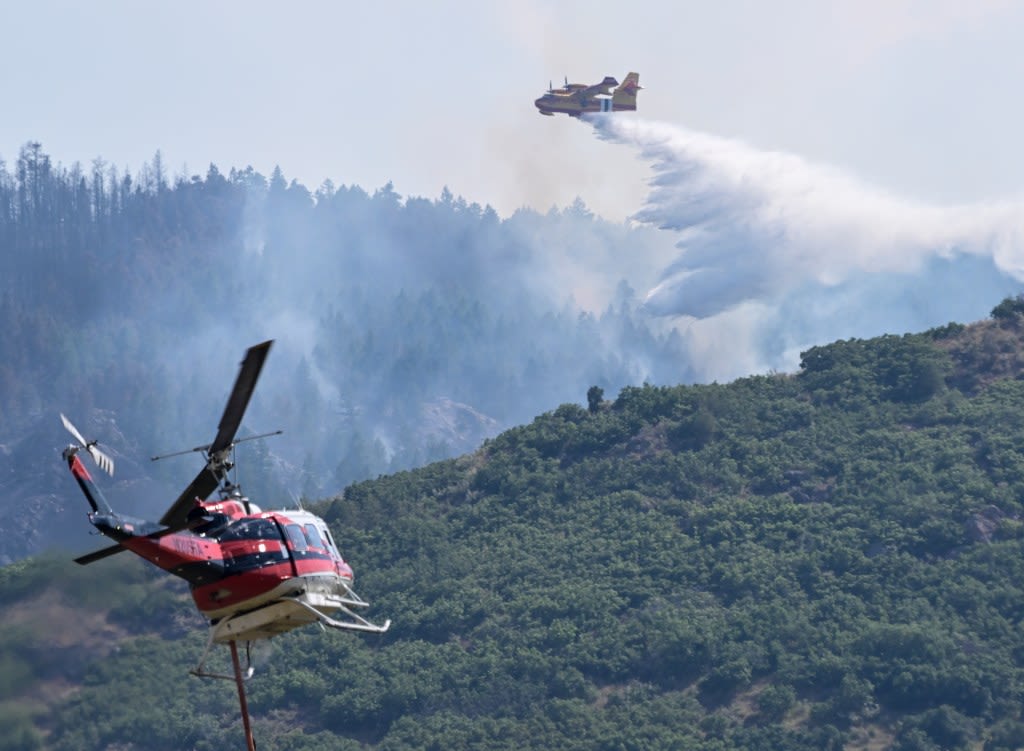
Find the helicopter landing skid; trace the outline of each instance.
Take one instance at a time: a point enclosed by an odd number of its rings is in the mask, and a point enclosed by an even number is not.
[[[384,633],[390,628],[391,620],[387,619],[383,625],[376,625],[360,616],[345,605],[337,604],[336,608],[354,620],[350,621],[339,621],[329,616],[303,600],[294,600],[295,604],[306,609],[315,616],[319,625],[342,630],[350,630],[377,633]]]
[[[252,664],[250,646],[253,641],[267,638],[305,624],[316,622],[323,628],[329,627],[334,629],[375,633],[384,633],[390,628],[391,620],[387,619],[383,625],[374,624],[355,612],[351,607],[362,607],[368,605],[348,587],[347,595],[342,597],[306,596],[280,598],[267,603],[255,611],[230,616],[221,620],[210,628],[207,643],[197,666],[189,671],[193,676],[231,680],[247,680],[252,677],[255,669]],[[240,641],[246,643],[246,670],[236,676],[207,671],[204,666],[214,644],[228,643],[232,645]],[[339,620],[326,613],[324,609],[345,614],[350,620]],[[315,600],[315,605],[308,600]]]

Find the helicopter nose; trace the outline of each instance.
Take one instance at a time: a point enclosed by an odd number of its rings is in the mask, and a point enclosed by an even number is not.
[[[339,576],[351,583],[354,579],[354,574],[352,569],[345,561],[341,561],[336,564]]]

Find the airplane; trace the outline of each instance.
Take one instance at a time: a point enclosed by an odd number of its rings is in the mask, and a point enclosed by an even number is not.
[[[236,642],[249,642],[269,638],[313,622],[336,629],[383,633],[390,627],[390,620],[378,626],[353,611],[369,605],[353,591],[354,571],[342,557],[324,520],[302,509],[261,510],[229,479],[236,443],[277,434],[271,433],[235,440],[236,434],[273,340],[248,348],[212,443],[166,456],[203,452],[207,463],[156,523],[114,512],[82,460],[82,452],[88,453],[101,469],[113,475],[113,460],[97,447],[97,441],[88,441],[62,413],[62,423],[77,441],[63,449],[63,457],[90,506],[89,520],[98,531],[115,541],[114,545],[74,559],[84,566],[127,549],[188,583],[196,606],[210,622],[209,640],[198,666],[190,672],[201,677],[231,678],[203,670],[211,645],[229,643],[239,682]],[[218,498],[209,498],[219,488]],[[251,662],[246,677],[252,677]]]
[[[614,77],[606,76],[601,83],[589,85],[565,82],[565,86],[557,89],[549,87],[548,92],[534,101],[541,115],[552,116],[557,113],[563,113],[578,118],[582,113],[593,112],[635,111],[637,91],[641,89],[638,72],[630,72],[621,85]]]

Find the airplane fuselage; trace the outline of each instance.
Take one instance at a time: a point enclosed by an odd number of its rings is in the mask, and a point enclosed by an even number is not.
[[[610,97],[603,97],[587,100],[582,104],[578,103],[573,97],[561,96],[554,94],[546,94],[535,101],[535,105],[542,115],[552,116],[556,114],[565,114],[576,117],[584,113],[599,112],[636,111],[636,104],[629,105],[613,102]]]

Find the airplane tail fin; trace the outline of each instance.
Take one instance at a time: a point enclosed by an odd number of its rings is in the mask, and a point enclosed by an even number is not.
[[[635,72],[630,72],[619,86],[613,92],[612,102],[614,110],[636,110],[637,91],[642,88],[639,84],[639,74]]]

